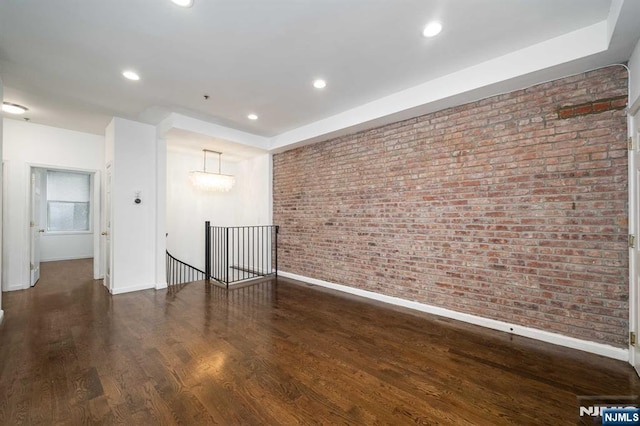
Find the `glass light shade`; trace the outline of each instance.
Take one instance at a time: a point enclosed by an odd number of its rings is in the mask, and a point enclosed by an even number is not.
[[[123,71],[122,75],[129,80],[136,81],[140,80],[140,76],[135,72],[130,70],[126,70],[124,71]]]
[[[442,30],[442,26],[439,22],[433,21],[435,22],[431,22],[424,28],[423,32],[423,36],[426,37],[433,37],[439,34]]]
[[[192,0],[171,0],[174,4],[178,5],[178,6],[187,8],[193,6],[194,1]]]
[[[313,86],[318,89],[322,89],[326,87],[327,84],[325,80],[321,79],[317,79],[313,82]]]
[[[193,185],[197,188],[208,191],[227,192],[235,185],[235,180],[234,176],[200,171],[193,171],[188,175]]]
[[[8,102],[3,102],[2,107],[2,111],[5,112],[12,114],[24,114],[29,109],[25,107],[17,104],[13,104]]]

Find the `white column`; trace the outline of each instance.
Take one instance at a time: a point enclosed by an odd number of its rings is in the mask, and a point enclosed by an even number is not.
[[[3,227],[2,223],[3,223],[2,213],[3,187],[4,183],[3,170],[3,120],[4,119],[0,118],[0,323],[2,322],[4,315],[2,308],[2,270],[3,272],[2,264],[3,266],[2,259],[3,255],[2,250],[3,232],[2,234]],[[0,100],[3,100],[3,85],[0,77]]]
[[[156,127],[150,125],[120,118],[114,118],[109,126],[109,131],[112,135],[113,152],[111,198],[111,253],[113,261],[111,292],[115,294],[153,288],[157,286],[156,277],[158,257],[157,250],[158,215],[157,210],[158,203],[157,172],[157,146]]]
[[[167,288],[166,269],[165,265],[166,241],[166,200],[167,146],[166,139],[158,138],[156,148],[156,276],[155,281],[157,289]]]

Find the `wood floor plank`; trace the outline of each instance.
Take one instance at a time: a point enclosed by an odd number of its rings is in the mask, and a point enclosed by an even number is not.
[[[364,425],[440,424],[444,425],[575,424],[578,420],[578,396],[640,395],[640,381],[630,365],[605,358],[327,290],[281,278],[229,290],[202,282],[187,284],[168,291],[146,291],[110,296],[99,281],[92,280],[92,260],[42,263],[42,280],[32,289],[4,294],[5,321],[0,327],[0,425],[28,424],[247,425],[333,424]]]

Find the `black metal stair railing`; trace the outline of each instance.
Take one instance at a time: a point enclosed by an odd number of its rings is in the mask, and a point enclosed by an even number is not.
[[[190,282],[205,280],[207,276],[205,272],[186,263],[176,258],[166,251],[166,270],[167,286],[173,286]]]
[[[211,226],[209,220],[205,224],[205,275],[227,286],[232,283],[273,275],[277,277],[278,265],[277,243],[279,227],[275,225],[257,226],[225,227]]]
[[[278,235],[279,227],[275,225],[258,226],[224,227],[211,226],[209,220],[205,224],[205,270],[203,271],[176,258],[166,250],[166,269],[167,285],[170,287],[196,281],[212,279],[223,284],[228,288],[229,284],[250,280],[260,277],[277,276],[278,270]]]

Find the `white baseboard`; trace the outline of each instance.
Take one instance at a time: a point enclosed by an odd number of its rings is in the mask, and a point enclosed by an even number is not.
[[[155,284],[139,284],[141,285],[136,285],[124,287],[114,288],[110,289],[110,294],[114,295],[132,292],[151,289],[155,289]]]
[[[4,315],[4,311],[0,309],[0,324],[2,323]]]
[[[463,313],[422,303],[385,295],[378,293],[307,277],[287,272],[279,271],[278,275],[284,277],[348,293],[375,300],[420,311],[477,325],[496,330],[546,342],[603,356],[627,362],[629,361],[629,350],[608,345],[575,338],[559,334],[482,317],[475,315]]]
[[[159,290],[167,288],[167,283],[161,283],[146,285],[138,285],[119,288],[111,289],[110,292],[113,295],[126,293],[144,290],[152,289]]]
[[[15,291],[22,290],[30,288],[30,287],[28,284],[26,287],[22,285],[9,285],[4,289],[2,291],[10,292],[8,291]]]

